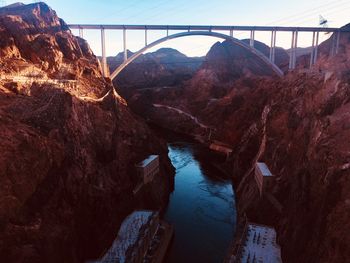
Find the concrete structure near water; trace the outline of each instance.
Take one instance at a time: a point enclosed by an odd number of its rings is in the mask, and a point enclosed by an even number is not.
[[[239,243],[238,244],[238,249],[231,255],[225,260],[225,263],[282,263],[280,246],[277,244],[276,239],[277,235],[275,229],[271,227],[247,222],[244,229],[243,234]]]
[[[267,191],[273,186],[274,180],[275,179],[273,175],[265,163],[261,162],[257,162],[255,166],[255,178],[257,185],[259,189],[260,195],[264,194],[262,193],[266,191]]]
[[[230,155],[232,153],[232,149],[229,148],[224,146],[213,143],[211,144],[210,144],[209,148],[212,150],[223,153],[227,155]]]
[[[164,256],[173,234],[173,229],[171,225],[159,219],[159,212],[139,210],[141,211],[136,211],[129,215],[123,222],[119,230],[117,237],[107,252],[101,259],[94,261],[90,261],[90,263],[110,263],[114,262],[123,263],[159,263],[163,261]]]
[[[143,183],[146,184],[152,181],[154,177],[159,171],[159,156],[157,155],[150,155],[149,157],[138,164],[136,165],[137,173],[139,174],[140,178],[143,178]]]
[[[229,146],[218,141],[214,141],[209,145],[209,149],[217,152],[220,153],[224,154],[226,156],[226,160],[231,155],[233,151],[232,149],[228,147]]]
[[[235,263],[254,263],[252,262],[261,263],[282,263],[280,247],[276,244],[276,233],[275,229],[267,226],[249,223],[246,230],[245,243],[241,244],[241,248],[236,256]]]

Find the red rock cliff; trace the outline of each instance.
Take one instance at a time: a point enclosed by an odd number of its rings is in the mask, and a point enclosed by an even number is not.
[[[45,3],[30,4],[0,9],[0,182],[0,261],[9,262],[82,262],[90,258],[96,258],[111,244],[124,217],[136,207],[159,209],[165,204],[172,186],[172,168],[167,156],[166,144],[157,138],[142,121],[130,112],[124,100],[120,98],[109,81],[102,78],[98,60],[84,40],[73,36],[63,21]],[[161,171],[154,181],[142,189],[138,198],[133,197],[132,191],[138,181],[133,165],[150,154],[159,154],[161,158]]]
[[[330,41],[326,41],[320,46],[319,60],[312,70],[308,71],[298,69],[288,74],[282,79],[271,78],[255,63],[246,65],[238,62],[247,61],[248,57],[242,56],[240,60],[230,61],[224,44],[218,45],[209,52],[208,56],[213,62],[208,61],[182,89],[158,90],[135,94],[130,101],[134,108],[147,117],[155,120],[160,124],[172,129],[189,133],[199,133],[197,126],[186,121],[182,114],[170,113],[168,109],[151,109],[152,103],[169,105],[190,113],[199,121],[216,129],[211,137],[227,143],[235,150],[230,163],[237,195],[238,211],[241,215],[246,214],[250,220],[271,225],[277,229],[279,242],[282,247],[283,262],[348,262],[350,257],[350,240],[347,234],[350,230],[349,215],[350,196],[349,192],[350,160],[350,118],[349,114],[350,110],[350,36],[348,32],[341,35],[339,53],[333,57],[329,53]],[[269,194],[261,198],[254,178],[253,170],[256,161],[265,161],[277,179]],[[239,59],[239,53],[234,53]]]
[[[250,220],[275,226],[278,232],[278,238],[282,248],[283,262],[347,262],[350,256],[349,237],[345,234],[350,231],[349,216],[349,204],[350,196],[347,190],[349,186],[350,166],[349,144],[350,106],[349,77],[350,73],[350,34],[344,32],[341,37],[339,54],[331,58],[328,51],[329,42],[325,42],[320,49],[320,59],[312,71],[305,72],[296,70],[279,80],[257,78],[243,79],[236,82],[229,95],[218,100],[198,116],[208,124],[218,127],[216,137],[230,143],[235,152],[232,161],[233,179],[235,183],[238,203],[238,212],[242,214],[246,213]],[[254,165],[257,160],[266,162],[277,179],[269,195],[261,198],[254,178]],[[275,199],[280,205],[276,205]]]

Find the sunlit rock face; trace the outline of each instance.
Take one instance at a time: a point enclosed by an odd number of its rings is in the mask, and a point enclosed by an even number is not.
[[[125,101],[112,89],[112,83],[102,77],[99,62],[84,40],[73,36],[63,21],[45,3],[12,6],[0,9],[0,164],[0,262],[80,262],[100,256],[104,250],[108,248],[118,231],[121,222],[135,207],[159,209],[165,205],[172,186],[172,178],[173,170],[167,156],[166,144],[155,136],[141,120],[129,111]],[[160,172],[151,183],[142,188],[137,199],[132,193],[138,180],[134,165],[150,154],[159,154],[161,163]]]

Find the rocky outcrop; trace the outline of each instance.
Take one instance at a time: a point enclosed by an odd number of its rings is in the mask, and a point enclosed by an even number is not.
[[[181,88],[169,90],[157,90],[137,93],[129,100],[130,104],[145,116],[156,120],[161,126],[164,122],[168,128],[183,131],[187,133],[198,134],[197,125],[182,122],[183,115],[177,118],[168,111],[155,114],[152,110],[146,111],[154,104],[167,105],[192,114],[196,120],[212,129],[212,138],[228,143],[234,151],[230,161],[236,193],[239,214],[246,214],[251,221],[274,226],[278,233],[278,240],[282,247],[283,262],[347,262],[350,255],[349,238],[346,234],[350,228],[348,221],[350,195],[348,194],[350,169],[349,143],[350,103],[349,83],[350,69],[350,37],[348,33],[342,33],[339,52],[335,57],[330,54],[330,40],[320,44],[318,63],[309,71],[298,69],[288,74],[283,79],[272,78],[257,68],[253,71],[255,63],[242,70],[242,63],[231,62],[225,56],[226,44],[217,44],[209,53],[207,57],[212,58],[212,62],[207,61],[194,77]],[[254,167],[256,160],[265,162],[276,177],[276,181],[270,192],[261,197],[254,178]],[[242,56],[242,61],[249,58]],[[229,66],[234,71],[228,71]]]
[[[129,105],[134,111],[147,119],[167,128],[180,132],[192,135],[208,136],[211,129],[216,129],[217,122],[222,120],[220,115],[218,118],[213,118],[213,122],[207,123],[208,128],[203,128],[191,118],[188,118],[177,111],[161,111],[153,106],[153,104],[161,104],[166,106],[170,106],[194,116],[201,122],[202,116],[207,121],[212,119],[204,116],[216,107],[217,103],[226,105],[228,103],[224,98],[232,93],[242,80],[252,76],[259,76],[262,78],[269,78],[274,76],[274,72],[262,62],[243,48],[235,45],[228,41],[221,42],[223,43],[218,42],[212,47],[206,56],[202,65],[195,73],[192,78],[184,82],[180,85],[167,87],[150,87],[147,89],[134,91],[127,98]],[[276,60],[280,66],[288,61],[288,56],[286,52],[280,49],[276,49]],[[264,54],[268,56],[269,49],[265,44],[255,41],[255,47]]]
[[[305,73],[294,72],[281,81],[275,83],[263,82],[258,84],[252,95],[243,95],[243,102],[239,110],[225,122],[225,128],[236,132],[223,132],[236,148],[236,152],[233,171],[237,186],[240,212],[246,212],[250,219],[277,226],[284,262],[346,262],[349,257],[349,239],[343,233],[349,232],[350,226],[344,218],[348,218],[348,205],[349,195],[345,192],[349,185],[349,153],[350,145],[346,139],[350,134],[346,127],[350,120],[348,113],[350,108],[349,77],[350,68],[347,61],[350,56],[349,49],[350,43],[348,34],[342,34],[340,52],[336,57],[331,57],[321,49],[320,60],[315,67],[316,71]],[[252,168],[256,160],[262,160],[268,163],[278,179],[271,193],[281,203],[283,210],[279,212],[268,198],[259,199],[252,172]],[[244,123],[242,127],[238,127],[239,123]],[[245,116],[245,122],[240,115]]]
[[[181,86],[183,82],[191,78],[199,67],[200,67],[204,58],[198,57],[188,57],[185,55],[174,49],[168,48],[163,48],[151,53],[147,53],[139,57],[119,74],[114,81],[115,86],[118,87],[118,91],[125,99],[129,99],[136,90],[163,87],[172,87]],[[111,72],[119,66],[123,61],[123,52],[114,57],[109,57],[108,62]],[[134,54],[128,50],[128,57]]]
[[[350,120],[348,113],[350,108],[349,77],[350,67],[348,63],[350,42],[348,33],[344,33],[341,38],[339,55],[332,57],[321,48],[319,61],[310,72],[294,71],[281,80],[275,80],[260,78],[243,79],[237,82],[231,93],[224,98],[217,100],[215,105],[208,107],[201,115],[197,115],[204,123],[218,127],[214,136],[231,144],[234,151],[231,162],[238,203],[238,212],[246,215],[252,221],[268,224],[276,227],[282,249],[283,262],[346,262],[349,257],[349,239],[343,234],[349,232],[350,226],[347,222],[349,197],[346,190],[349,186],[348,178],[350,173],[349,154],[350,145],[346,139],[350,135],[347,127]],[[265,161],[277,179],[272,190],[261,198],[254,177],[254,165],[256,161]]]
[[[99,88],[105,84],[101,74],[99,62],[96,57],[90,49],[86,41],[77,37],[73,37],[64,21],[59,18],[54,11],[46,5],[40,4],[32,4],[13,7],[5,7],[0,9],[0,45],[1,65],[0,72],[6,74],[17,74],[20,76],[30,73],[33,71],[42,70],[41,74],[49,78],[78,80],[85,83],[85,89],[76,89],[76,95],[82,95],[94,97],[100,97],[106,93],[106,89]],[[92,83],[96,83],[96,85],[88,85]]]
[[[0,147],[0,260],[8,262],[80,262],[100,256],[105,249],[109,247],[118,232],[118,228],[124,217],[137,207],[141,208],[160,209],[165,205],[172,187],[173,169],[167,156],[167,145],[155,136],[141,120],[129,111],[125,101],[115,92],[111,83],[102,77],[98,60],[84,40],[73,36],[63,21],[44,3],[14,6],[0,9],[0,132],[1,136]],[[135,198],[133,191],[139,180],[134,165],[150,154],[159,154],[161,161],[160,173],[156,176],[153,182],[145,186]]]

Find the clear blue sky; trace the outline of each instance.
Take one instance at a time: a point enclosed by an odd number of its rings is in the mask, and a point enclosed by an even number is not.
[[[103,24],[179,24],[202,25],[264,25],[297,26],[317,26],[320,14],[330,21],[328,26],[337,27],[350,23],[350,0],[245,0],[122,0],[109,1],[105,0],[48,0],[44,1],[57,11],[58,15],[68,23]],[[208,37],[190,37],[171,41],[162,46],[174,47],[188,55],[204,55],[213,43],[219,40]],[[122,50],[122,34],[111,30],[107,35],[107,49],[108,55],[114,55]],[[144,40],[143,32],[128,32],[128,48],[134,51],[142,47]],[[86,31],[84,35],[96,53],[100,54],[99,32]],[[288,48],[290,44],[289,36],[282,33],[277,39],[277,45]],[[299,37],[301,46],[309,46],[311,42],[311,34],[306,34]],[[269,34],[256,34],[256,39],[268,43],[270,38]],[[163,32],[149,32],[149,42],[166,33]],[[247,38],[249,32],[236,34],[236,38]],[[6,4],[18,2],[7,0]],[[29,4],[34,1],[22,1]]]

